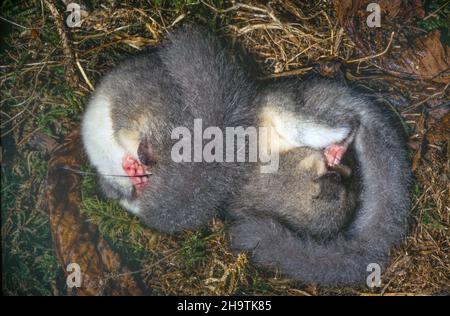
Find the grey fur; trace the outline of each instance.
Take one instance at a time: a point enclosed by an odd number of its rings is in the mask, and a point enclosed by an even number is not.
[[[132,188],[119,185],[114,177],[99,176],[100,187],[108,198],[123,198],[138,203],[143,210],[141,217],[148,226],[163,232],[173,233],[186,229],[197,229],[212,218],[237,187],[244,165],[231,163],[224,164],[200,162],[192,163],[174,163],[169,155],[174,141],[169,138],[174,127],[183,126],[193,130],[193,118],[202,118],[204,127],[246,126],[253,125],[254,107],[250,105],[255,96],[256,90],[245,74],[225,52],[220,43],[206,32],[188,27],[173,34],[159,47],[138,57],[125,61],[107,75],[97,89],[93,101],[97,95],[105,95],[112,98],[112,115],[114,132],[116,139],[120,130],[138,130],[141,139],[148,139],[152,148],[156,163],[151,169],[150,183],[137,201],[132,195]],[[137,122],[144,117],[146,122]]]
[[[340,204],[338,199],[330,204],[336,206],[336,212],[325,213],[327,201],[323,199],[314,205],[308,202],[311,196],[304,193],[309,191],[298,182],[308,183],[309,179],[302,174],[284,172],[284,181],[265,181],[266,175],[253,173],[240,198],[233,202],[231,209],[237,221],[230,231],[232,247],[235,251],[251,251],[255,262],[265,266],[276,266],[286,275],[305,283],[311,282],[322,285],[363,284],[368,274],[366,270],[369,263],[376,263],[385,269],[391,248],[401,242],[406,233],[410,204],[408,188],[411,180],[410,168],[403,139],[398,130],[381,110],[367,100],[358,96],[349,89],[336,83],[320,80],[302,83],[292,80],[270,85],[264,92],[272,95],[283,94],[283,101],[278,106],[297,113],[308,120],[334,127],[351,125],[357,130],[352,146],[358,166],[356,175],[360,183],[358,206],[348,223],[344,221],[349,214],[338,210],[346,209],[345,203]],[[281,170],[293,168],[294,164],[289,161],[289,153],[280,158]],[[305,204],[309,208],[307,213],[320,214],[314,219],[319,221],[312,224],[304,209]],[[267,184],[257,192],[254,182]],[[302,214],[293,219],[289,215]],[[254,197],[249,202],[248,195]],[[286,95],[291,97],[286,102]]]

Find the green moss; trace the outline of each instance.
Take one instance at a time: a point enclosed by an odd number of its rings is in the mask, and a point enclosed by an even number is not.
[[[272,288],[269,283],[264,280],[264,279],[257,275],[256,275],[252,277],[251,289],[253,293],[260,293],[262,294],[270,292],[272,289]]]
[[[35,16],[39,16],[41,6],[40,2],[32,2],[28,0],[18,0],[20,1],[12,0],[5,0],[0,6],[0,11],[2,12],[2,16],[14,21],[17,23],[26,27],[33,27],[33,22],[37,20],[34,19]]]
[[[96,195],[96,191],[95,176],[88,175],[84,177],[82,184],[82,202],[80,207],[81,213],[86,215],[89,221],[97,226],[102,236],[106,238],[119,253],[127,260],[129,264],[139,264],[149,259],[152,254],[152,247],[157,240],[153,232],[143,226],[138,218],[125,211],[117,202],[106,201]]]
[[[419,21],[419,26],[423,28],[428,31],[436,30],[436,29],[441,31],[441,40],[448,46],[450,46],[450,1],[446,0],[428,0],[423,2],[423,6],[425,10],[425,19]]]
[[[206,254],[205,250],[206,242],[205,238],[202,237],[201,232],[194,232],[191,236],[187,238],[182,242],[182,246],[180,254],[180,261],[182,262],[188,273],[194,269],[195,267],[206,259]]]
[[[1,213],[2,217],[2,288],[5,295],[52,295],[52,285],[56,283],[57,277],[61,270],[58,263],[53,247],[48,217],[44,209],[36,208],[37,189],[44,181],[46,169],[46,161],[36,155],[31,155],[28,161],[22,160],[20,164],[12,170],[9,166],[2,165]],[[29,189],[30,182],[35,185]],[[19,205],[18,200],[23,200]]]
[[[435,230],[439,231],[442,230],[446,230],[447,228],[440,220],[438,215],[435,212],[435,208],[430,208],[425,210],[424,211],[421,219],[421,223],[429,229],[431,230]]]

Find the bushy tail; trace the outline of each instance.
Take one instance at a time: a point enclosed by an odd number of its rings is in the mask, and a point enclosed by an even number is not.
[[[411,174],[404,142],[396,130],[378,110],[365,108],[360,120],[360,126],[355,139],[354,144],[361,171],[362,188],[359,207],[357,214],[349,228],[335,239],[325,242],[300,237],[275,219],[270,217],[260,218],[250,217],[240,221],[231,229],[232,247],[236,249],[253,250],[254,260],[263,265],[275,265],[285,274],[302,282],[328,285],[363,284],[369,274],[366,269],[370,263],[380,264],[382,271],[386,266],[391,248],[402,240],[407,230],[408,213],[410,208],[409,189]]]

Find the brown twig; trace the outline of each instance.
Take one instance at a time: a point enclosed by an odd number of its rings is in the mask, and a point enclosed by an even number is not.
[[[66,60],[66,78],[69,84],[73,87],[77,86],[78,82],[79,82],[79,78],[76,71],[76,60],[67,34],[65,30],[63,19],[61,15],[55,5],[51,1],[45,0],[44,1],[54,19],[57,30],[62,42],[63,49]]]
[[[381,52],[377,54],[360,58],[359,58],[352,60],[346,62],[347,64],[360,62],[372,59],[378,57],[379,57],[387,53],[387,52],[391,46],[392,42],[395,32],[392,32],[390,37],[389,42],[386,48]]]
[[[301,75],[306,73],[310,70],[314,68],[312,67],[305,67],[307,68],[302,68],[289,71],[284,71],[286,72],[272,74],[265,76],[259,79],[268,79],[284,77],[288,76]]]

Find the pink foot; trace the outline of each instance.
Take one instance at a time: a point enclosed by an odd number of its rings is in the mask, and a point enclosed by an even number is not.
[[[328,167],[333,167],[339,165],[347,149],[347,147],[343,145],[336,144],[332,144],[325,148],[324,153],[325,161]]]
[[[146,170],[144,166],[136,159],[129,155],[125,155],[123,159],[122,164],[123,169],[128,176],[130,176],[130,180],[131,180],[135,188],[137,193],[140,193],[145,185],[148,183],[148,178]]]

